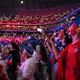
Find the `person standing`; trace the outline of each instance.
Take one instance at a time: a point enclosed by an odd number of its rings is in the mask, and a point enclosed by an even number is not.
[[[66,48],[64,49],[59,53],[54,44],[56,43],[52,40],[52,37],[50,41],[53,49],[54,55],[55,53],[55,57],[59,62],[59,59],[65,59],[66,63],[64,64],[66,64],[65,68],[64,72],[65,70],[65,75],[64,75],[62,71],[60,74],[62,76],[58,76],[61,77],[57,79],[60,80],[80,80],[80,33],[78,29],[77,31],[78,27],[75,23],[73,23],[70,28],[69,31],[69,35],[73,36],[72,37],[72,43],[66,46]],[[62,67],[59,69],[64,69]],[[63,76],[65,76],[65,77],[64,79]]]

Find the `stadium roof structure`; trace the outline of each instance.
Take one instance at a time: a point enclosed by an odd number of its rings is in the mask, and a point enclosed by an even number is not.
[[[62,6],[66,6],[71,5],[69,6],[74,5],[74,6],[77,5],[79,6],[80,0],[0,0],[0,11],[1,13],[0,14],[6,14],[4,13],[10,14],[11,13],[15,14],[19,12],[23,12],[26,13],[30,11],[34,11],[35,13],[36,10],[40,11],[45,9],[49,11],[51,11],[51,9],[57,7]],[[37,12],[36,13],[37,15]]]
[[[20,8],[30,10],[43,9],[48,9],[58,6],[68,4],[72,5],[70,4],[75,4],[80,2],[80,0],[0,0],[0,8],[6,8],[10,9],[8,8],[17,9],[22,9]]]

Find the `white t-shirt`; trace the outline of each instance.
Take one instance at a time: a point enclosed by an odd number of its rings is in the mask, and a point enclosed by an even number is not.
[[[36,71],[37,65],[36,64],[36,60],[38,63],[38,55],[34,50],[34,52],[31,58],[25,60],[27,61],[23,62],[20,68],[22,72],[22,76],[25,78],[28,78],[30,80],[36,80],[34,78],[34,74]]]

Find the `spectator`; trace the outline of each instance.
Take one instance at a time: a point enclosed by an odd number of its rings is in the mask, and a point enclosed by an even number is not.
[[[62,75],[58,77],[58,80],[65,80],[63,79],[67,80],[65,79],[69,80],[79,80],[80,78],[79,73],[80,75],[80,67],[79,69],[80,65],[79,66],[80,62],[79,64],[80,60],[79,58],[80,56],[79,54],[80,50],[79,52],[80,44],[80,38],[76,31],[77,31],[78,26],[74,23],[73,23],[70,28],[70,32],[69,33],[72,37],[73,40],[71,44],[70,44],[59,54],[55,47],[54,43],[51,39],[51,42],[55,56],[58,61],[61,57],[61,59],[64,58],[66,62],[66,67],[64,71],[64,67],[61,67],[60,70],[61,70],[60,75]],[[74,64],[73,62],[74,60]],[[64,74],[65,71],[65,75]],[[63,77],[65,76],[65,78]],[[62,64],[63,66],[63,63]]]

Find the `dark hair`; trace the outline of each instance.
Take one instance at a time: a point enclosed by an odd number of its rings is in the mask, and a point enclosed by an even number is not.
[[[19,47],[18,46],[15,42],[11,42],[12,47],[17,50],[20,51]]]
[[[66,30],[64,30],[65,40],[66,45],[70,44],[72,42],[72,38],[69,37],[68,33],[66,33]]]

